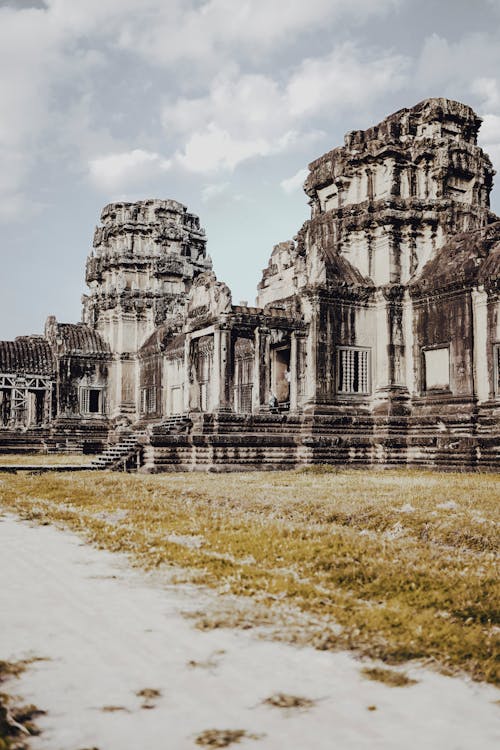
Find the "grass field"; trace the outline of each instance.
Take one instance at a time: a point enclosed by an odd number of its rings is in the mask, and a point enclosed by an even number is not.
[[[88,465],[94,457],[93,455],[71,454],[42,454],[38,453],[34,454],[24,454],[0,454],[0,465],[26,465],[30,466],[51,465]]]
[[[393,665],[416,659],[448,671],[465,671],[475,679],[498,683],[499,632],[498,527],[499,475],[443,474],[412,471],[338,471],[316,468],[293,472],[226,474],[175,474],[148,476],[108,473],[19,474],[0,477],[0,506],[40,523],[54,523],[82,534],[87,540],[105,548],[130,553],[135,563],[148,568],[167,564],[186,571],[179,577],[216,588],[220,610],[197,615],[198,627],[269,625],[276,636],[326,649],[350,648]]]

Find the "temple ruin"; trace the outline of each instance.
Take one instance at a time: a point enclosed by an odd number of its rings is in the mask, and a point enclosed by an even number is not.
[[[313,463],[348,465],[418,465],[475,469],[500,469],[500,219],[489,210],[494,171],[490,159],[476,143],[481,120],[467,105],[445,99],[431,99],[399,111],[371,129],[347,133],[343,144],[311,163],[304,187],[312,212],[293,240],[276,245],[258,287],[255,307],[233,304],[229,288],[213,274],[200,219],[175,200],[150,200],[106,205],[87,261],[82,323],[65,324],[48,317],[43,336],[22,336],[11,342],[0,342],[0,452],[23,450],[105,452],[97,466],[111,466],[118,457],[144,471],[293,467]]]

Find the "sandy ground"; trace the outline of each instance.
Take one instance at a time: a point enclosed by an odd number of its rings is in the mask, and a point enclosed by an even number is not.
[[[259,640],[252,633],[227,630],[199,632],[181,612],[200,609],[211,594],[192,586],[168,584],[159,574],[149,575],[130,568],[125,557],[86,547],[77,536],[51,527],[35,526],[4,515],[0,520],[0,658],[15,660],[33,655],[49,659],[34,663],[20,679],[9,682],[7,688],[48,712],[38,722],[43,734],[33,740],[33,750],[174,750],[195,749],[195,735],[207,729],[244,729],[262,737],[242,740],[238,747],[260,750],[404,750],[487,750],[500,746],[499,694],[494,688],[416,668],[407,671],[419,684],[402,688],[392,688],[360,677],[361,663],[350,654],[322,652]],[[277,691],[319,700],[308,710],[282,710],[261,703]],[[147,687],[162,692],[146,709],[136,693]],[[211,662],[211,666],[191,666],[191,662]],[[123,707],[118,711],[102,711],[105,706]]]

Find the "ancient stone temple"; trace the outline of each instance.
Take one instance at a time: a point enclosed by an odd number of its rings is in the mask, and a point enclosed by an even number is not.
[[[396,113],[371,129],[347,133],[344,144],[311,163],[305,187],[312,213],[294,239],[275,246],[259,285],[255,307],[233,304],[229,288],[214,276],[199,219],[173,199],[111,204],[104,209],[87,264],[88,296],[84,297],[82,323],[64,325],[49,317],[44,334],[0,343],[0,451],[21,449],[97,451],[108,449],[100,465],[110,465],[116,456],[125,456],[143,471],[290,467],[307,463],[408,465],[500,469],[500,220],[488,209],[494,171],[489,158],[476,143],[481,120],[468,106],[445,99],[430,99]]]

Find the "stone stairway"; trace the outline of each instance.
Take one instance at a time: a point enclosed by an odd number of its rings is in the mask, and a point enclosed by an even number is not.
[[[90,468],[97,470],[111,469],[124,471],[131,467],[133,460],[136,469],[139,464],[142,447],[141,440],[146,436],[145,432],[135,432],[125,436],[117,443],[110,446],[106,450],[91,461]]]

